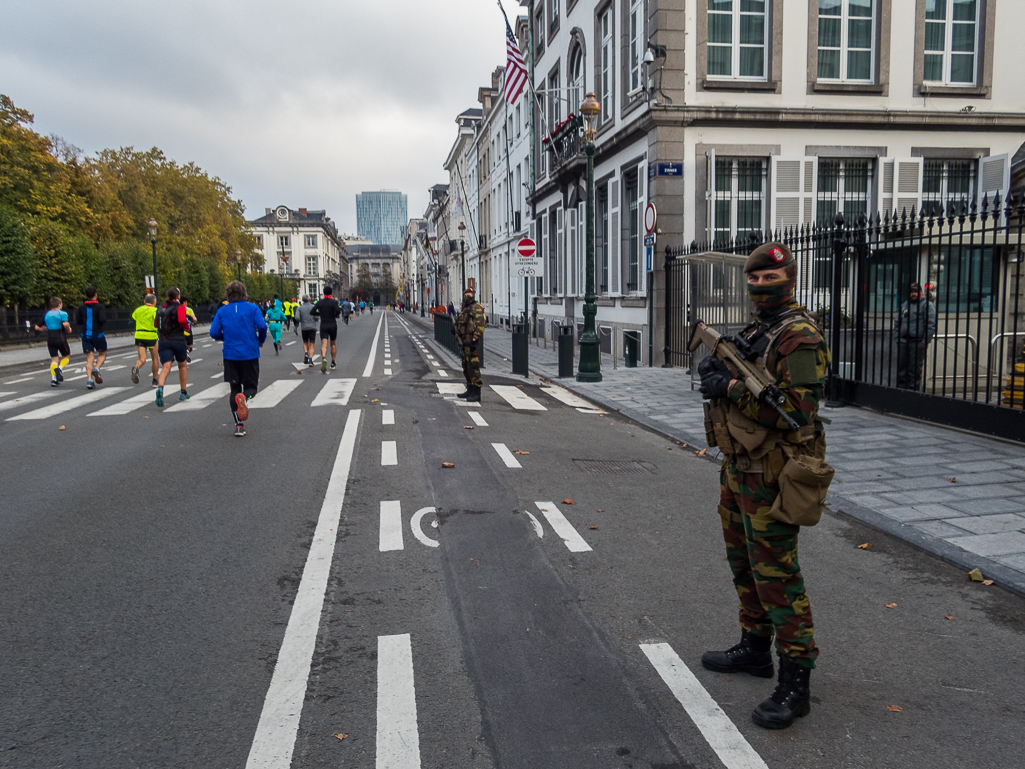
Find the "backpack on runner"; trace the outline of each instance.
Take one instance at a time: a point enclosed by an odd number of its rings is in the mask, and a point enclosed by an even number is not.
[[[156,322],[157,328],[161,334],[166,337],[181,328],[177,315],[178,304],[174,305],[164,305],[158,310]]]

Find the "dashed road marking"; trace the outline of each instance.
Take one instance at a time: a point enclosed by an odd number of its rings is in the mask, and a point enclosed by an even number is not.
[[[553,502],[534,502],[539,510],[545,517],[555,532],[562,538],[568,549],[572,552],[590,552],[592,549]]]
[[[394,425],[395,421],[394,410],[390,409],[386,409],[382,411],[382,425]]]
[[[520,463],[504,443],[492,443],[493,447],[508,468],[520,468],[523,466]]]
[[[478,426],[487,428],[488,424],[480,413],[476,411],[470,411],[468,413],[472,421]]]
[[[420,769],[421,765],[417,720],[413,665],[410,634],[378,637],[378,664],[376,769]]]
[[[401,502],[397,500],[380,501],[380,517],[379,548],[381,552],[397,550],[402,550],[404,546],[402,531]]]
[[[397,441],[382,441],[381,448],[381,466],[395,466],[398,464],[397,459]]]
[[[510,385],[490,385],[491,389],[504,399],[515,409],[520,410],[547,411],[546,407],[523,392],[519,387]]]

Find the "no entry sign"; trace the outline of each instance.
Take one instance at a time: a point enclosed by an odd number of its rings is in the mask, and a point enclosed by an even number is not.
[[[523,238],[518,242],[510,260],[510,269],[513,274],[522,277],[543,277],[543,259],[538,255],[535,241],[529,238]]]

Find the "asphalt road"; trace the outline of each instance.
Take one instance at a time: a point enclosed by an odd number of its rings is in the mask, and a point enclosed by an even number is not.
[[[1021,725],[1025,716],[1025,600],[976,583],[933,558],[831,514],[802,534],[801,554],[822,653],[812,678],[813,712],[786,732],[766,732],[750,722],[750,710],[772,691],[773,681],[705,672],[698,662],[702,651],[736,643],[736,603],[720,539],[716,464],[631,422],[489,367],[482,405],[467,406],[447,395],[462,378],[407,316],[378,313],[341,328],[337,370],[295,369],[302,348],[264,349],[261,384],[244,439],[233,438],[226,396],[204,403],[202,392],[219,384],[219,346],[202,340],[190,373],[191,408],[158,410],[128,378],[128,358],[111,358],[104,385],[91,394],[73,377],[54,394],[44,367],[35,364],[0,375],[0,650],[0,767],[558,767],[730,767],[1008,767],[1021,765]]]

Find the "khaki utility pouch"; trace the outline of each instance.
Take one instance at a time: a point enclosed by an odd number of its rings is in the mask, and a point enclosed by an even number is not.
[[[735,454],[737,451],[726,425],[726,412],[724,408],[713,401],[706,401],[703,405],[705,418],[704,423],[706,438],[709,447],[718,447],[726,454]]]
[[[727,428],[733,442],[743,448],[743,452],[755,458],[760,458],[776,445],[776,439],[769,440],[771,433],[777,432],[754,421],[743,414],[740,409],[731,403],[727,415]]]
[[[819,523],[829,487],[835,473],[834,469],[820,457],[806,455],[794,455],[785,464],[779,476],[780,493],[769,512],[770,516],[782,522],[802,526],[811,526]]]

